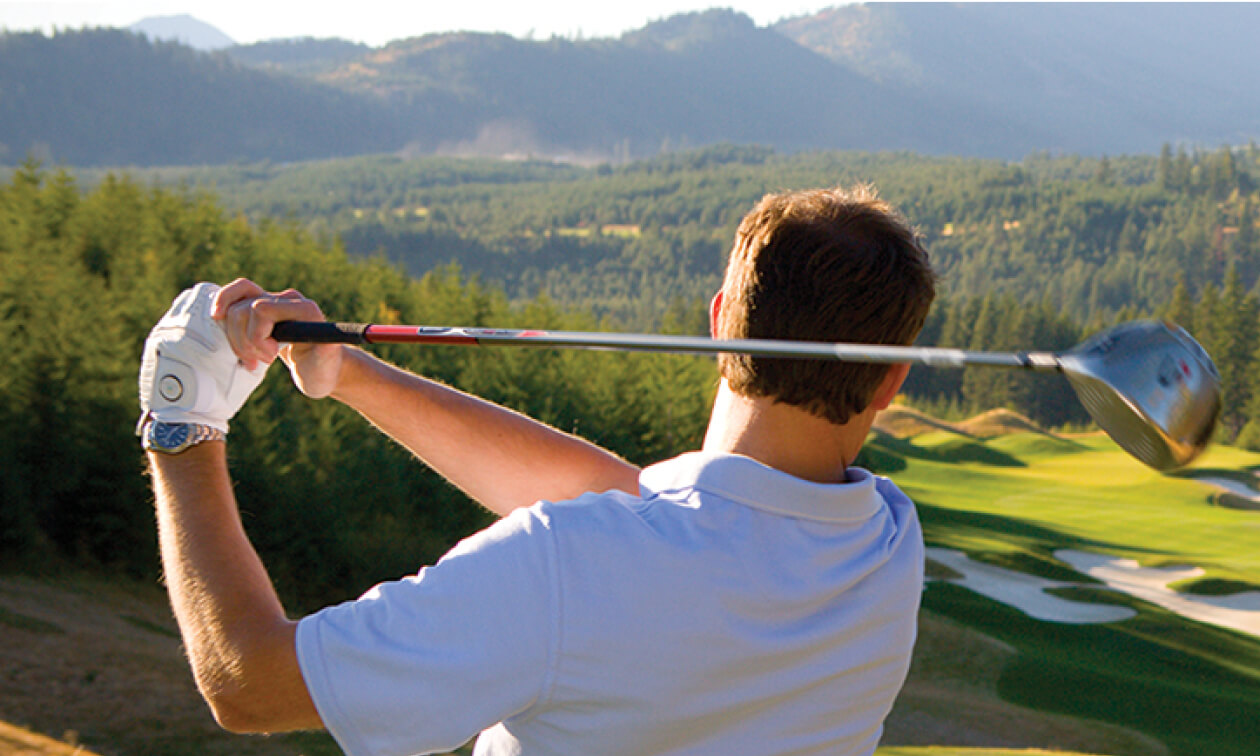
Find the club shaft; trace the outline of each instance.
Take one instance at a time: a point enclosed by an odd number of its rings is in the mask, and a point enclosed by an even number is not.
[[[878,364],[920,364],[935,367],[961,367],[972,365],[1056,371],[1061,369],[1056,354],[1043,352],[991,352],[925,347],[751,339],[721,340],[704,337],[588,332],[304,322],[281,322],[274,327],[273,337],[282,342],[369,344],[400,343],[439,345],[489,345],[704,354],[732,353],[768,357],[819,359]]]

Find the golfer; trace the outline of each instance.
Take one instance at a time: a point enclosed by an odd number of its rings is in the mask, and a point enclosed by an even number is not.
[[[271,293],[240,279],[222,288],[206,283],[183,293],[149,336],[140,374],[141,434],[151,463],[166,584],[199,688],[222,726],[241,733],[326,728],[350,756],[396,756],[452,750],[478,734],[476,754],[758,754],[871,754],[907,671],[915,635],[924,557],[921,532],[912,503],[889,481],[852,465],[877,412],[893,400],[909,368],[725,355],[718,359],[720,382],[703,448],[640,470],[602,449],[505,409],[383,363],[364,351],[339,345],[279,345],[269,336],[276,321],[324,319],[317,304],[294,291]],[[226,461],[228,422],[278,355],[302,392],[347,403],[502,519],[457,545],[435,565],[294,622],[287,618],[261,562],[243,533]],[[711,301],[711,329],[716,337],[911,344],[935,294],[927,255],[906,222],[867,188],[767,195],[739,225],[722,289]]]

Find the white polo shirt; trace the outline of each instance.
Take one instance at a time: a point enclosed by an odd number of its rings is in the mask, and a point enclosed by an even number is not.
[[[854,467],[845,485],[805,483],[745,457],[696,452],[647,468],[640,476],[640,497],[614,491],[522,509],[461,543],[441,560],[413,577],[375,587],[358,600],[323,610],[301,621],[296,639],[303,676],[325,725],[349,756],[399,756],[454,749],[483,729],[474,753],[585,756],[601,754],[870,754],[878,743],[884,719],[906,675],[915,634],[924,560],[921,530],[912,504],[891,482]]]

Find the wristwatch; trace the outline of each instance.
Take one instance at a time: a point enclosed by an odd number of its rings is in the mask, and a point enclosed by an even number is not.
[[[226,439],[226,433],[209,425],[193,423],[177,423],[165,422],[150,418],[144,422],[140,433],[143,449],[171,455],[178,454],[195,445],[207,441]]]

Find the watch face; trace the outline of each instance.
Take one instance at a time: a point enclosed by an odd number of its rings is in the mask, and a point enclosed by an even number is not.
[[[151,425],[150,436],[151,444],[158,449],[173,450],[178,449],[187,443],[193,431],[193,426],[189,424],[177,423],[166,423],[155,421]]]

